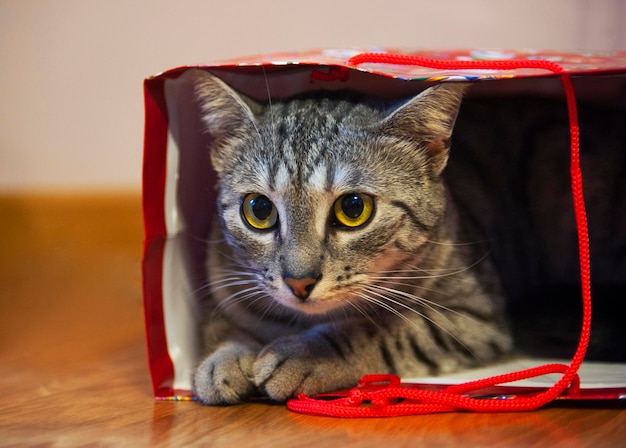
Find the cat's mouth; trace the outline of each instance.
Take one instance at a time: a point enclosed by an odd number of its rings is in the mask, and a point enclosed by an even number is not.
[[[354,300],[354,295],[349,288],[337,288],[336,290],[328,291],[323,286],[319,286],[305,297],[301,294],[296,294],[289,288],[280,291],[280,293],[274,296],[274,299],[281,304],[291,309],[307,315],[322,315],[337,311],[341,309],[349,307]]]
[[[308,315],[324,315],[337,309],[337,305],[330,305],[327,303],[320,303],[312,301],[307,301],[307,302],[296,305],[296,309],[301,312]]]

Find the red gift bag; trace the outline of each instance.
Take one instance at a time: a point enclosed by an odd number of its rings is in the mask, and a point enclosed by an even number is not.
[[[317,89],[352,89],[385,98],[402,98],[414,94],[432,82],[476,81],[482,90],[506,91],[513,84],[500,82],[513,79],[525,82],[514,84],[514,88],[533,89],[544,85],[537,80],[560,77],[565,87],[570,113],[572,157],[572,185],[579,230],[583,297],[586,313],[583,320],[581,342],[571,364],[536,368],[524,372],[464,386],[454,386],[435,397],[436,392],[401,386],[395,377],[367,377],[360,387],[343,395],[341,405],[358,410],[364,399],[369,402],[378,400],[362,393],[384,390],[384,408],[389,410],[399,397],[414,404],[413,408],[404,407],[406,413],[416,413],[425,402],[432,403],[429,412],[457,409],[475,409],[467,393],[529,376],[558,371],[563,377],[554,386],[532,394],[535,399],[527,404],[517,401],[517,408],[535,408],[563,394],[568,388],[570,398],[577,394],[577,371],[584,357],[589,330],[590,295],[587,238],[581,176],[578,164],[576,103],[570,77],[575,76],[599,80],[589,89],[575,94],[612,97],[611,83],[606,84],[606,74],[622,78],[626,73],[626,52],[603,54],[567,54],[524,51],[424,51],[409,52],[379,51],[327,50],[302,53],[275,54],[192,67],[179,67],[146,79],[144,85],[146,115],[143,178],[143,205],[145,228],[143,271],[143,289],[148,353],[155,397],[162,399],[191,398],[191,373],[199,358],[199,298],[203,287],[205,250],[201,242],[206,240],[213,215],[215,174],[211,168],[207,154],[209,136],[203,132],[198,106],[193,97],[190,68],[209,70],[235,89],[256,100],[279,99]],[[295,410],[333,415],[319,407],[316,400],[302,397],[288,405]],[[512,408],[494,406],[483,410],[507,410]],[[411,396],[399,394],[411,390]],[[345,409],[335,414],[347,415]],[[620,397],[620,391],[610,397]]]

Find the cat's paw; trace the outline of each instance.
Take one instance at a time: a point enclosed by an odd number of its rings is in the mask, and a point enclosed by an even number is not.
[[[240,403],[255,393],[257,389],[253,381],[252,368],[257,355],[255,351],[242,344],[230,343],[223,345],[203,361],[196,369],[193,375],[193,391],[201,403],[208,405],[223,405]]]
[[[313,341],[298,337],[280,338],[263,349],[253,367],[254,381],[258,388],[272,399],[283,402],[299,393],[303,393],[308,395],[335,390],[353,385],[361,377],[352,372],[347,362],[319,341]]]

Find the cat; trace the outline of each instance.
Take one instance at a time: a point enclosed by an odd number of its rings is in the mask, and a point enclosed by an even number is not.
[[[319,92],[262,105],[233,90],[218,78],[204,71],[197,73],[196,90],[204,124],[212,139],[210,158],[218,177],[217,218],[208,248],[208,300],[204,333],[206,356],[198,365],[192,377],[193,391],[201,403],[212,405],[236,404],[261,394],[282,402],[299,393],[312,394],[352,387],[366,373],[394,373],[404,376],[434,375],[495,361],[510,352],[513,343],[504,310],[503,290],[484,238],[460,218],[443,178],[450,151],[452,131],[467,85],[441,82],[408,99],[392,103],[372,100],[349,92]]]

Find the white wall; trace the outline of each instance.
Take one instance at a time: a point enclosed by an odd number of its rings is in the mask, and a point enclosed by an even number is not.
[[[179,65],[208,62],[223,58],[276,51],[332,47],[377,46],[451,48],[483,47],[571,50],[607,50],[626,49],[626,3],[621,0],[444,0],[440,1],[400,0],[255,0],[0,0],[0,190],[138,189],[140,184],[143,129],[142,81],[146,76]]]

